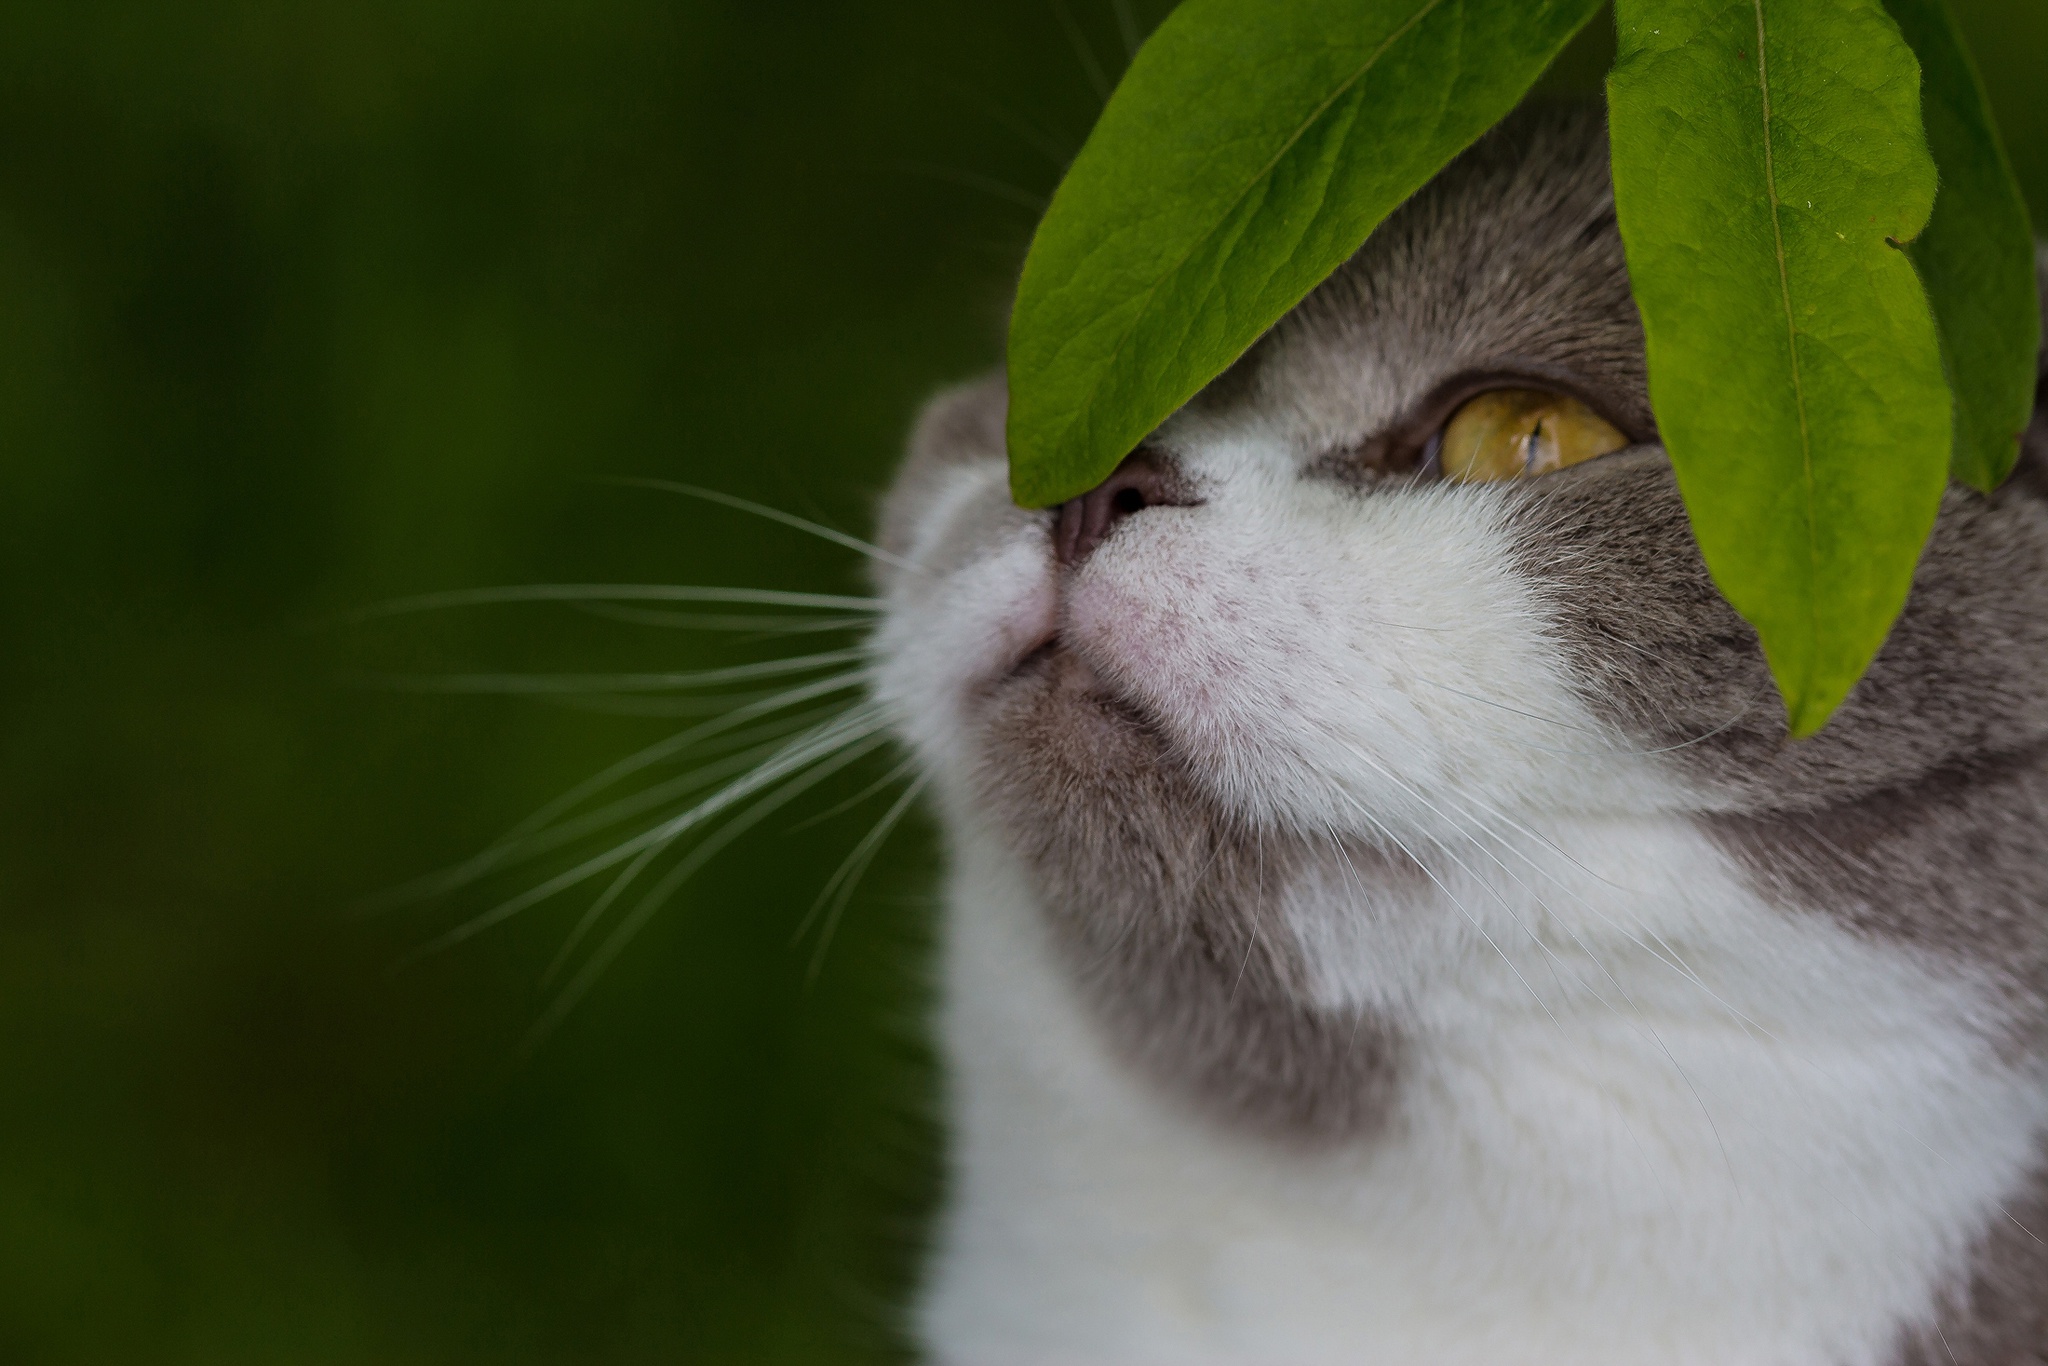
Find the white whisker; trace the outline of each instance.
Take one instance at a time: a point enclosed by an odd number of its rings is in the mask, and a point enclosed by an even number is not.
[[[918,760],[914,757],[905,760],[868,786],[841,802],[790,827],[789,833],[796,833],[813,827],[857,807],[901,779],[917,766]]]
[[[1111,98],[1112,85],[1085,36],[1062,0],[1050,0],[1051,6],[1088,81],[1104,104]]]
[[[865,684],[865,674],[817,681],[773,695],[667,738],[623,758],[537,809],[472,857],[452,866],[411,880],[355,903],[353,914],[372,915],[457,890],[491,871],[527,840],[594,795],[638,772],[688,752],[693,746],[731,732],[748,721]]]
[[[897,161],[893,167],[900,172],[938,180],[981,192],[1039,214],[1049,206],[1049,198],[990,176],[931,163],[912,161]]]
[[[593,953],[541,1015],[522,1045],[521,1054],[529,1054],[559,1025],[622,950],[664,903],[703,865],[745,831],[823,779],[889,742],[887,735],[874,735],[817,763],[816,767],[788,776],[789,780],[711,833],[657,883]]]
[[[1471,926],[1491,948],[1555,1025],[1559,1023],[1547,1004],[1510,958],[1480,923],[1448,887],[1390,828],[1375,817],[1358,801],[1347,794],[1343,794],[1357,812],[1406,855],[1452,903]],[[1337,846],[1341,858],[1348,866],[1350,858],[1343,853],[1340,840]]]
[[[578,674],[461,674],[430,676],[367,676],[367,684],[397,691],[548,696],[554,694],[679,691],[816,671],[869,658],[865,645],[815,654],[712,669],[666,673]]]
[[[1646,1028],[1650,1028],[1651,1036],[1655,1039],[1665,1056],[1692,1094],[1719,1147],[1730,1177],[1739,1195],[1741,1186],[1732,1161],[1718,1127],[1696,1086],[1659,1035],[1650,1027],[1645,1018],[1644,1023]],[[1394,774],[1387,768],[1379,764],[1363,751],[1355,746],[1347,746],[1356,756],[1376,770],[1389,781],[1401,788],[1435,814],[1468,839],[1505,871],[1505,866],[1457,821],[1445,813],[1433,803],[1428,800],[1421,792]],[[1509,906],[1505,898],[1496,896],[1501,904],[1531,938],[1547,951],[1547,946],[1542,945],[1541,941]],[[1587,952],[1608,976],[1610,981],[1614,981],[1617,990],[1622,991],[1625,999],[1629,999],[1633,1006],[1633,1001],[1619,983],[1607,969],[1604,963],[1588,949]],[[1574,932],[1571,937],[1585,949],[1583,943]],[[1462,860],[1457,860],[1455,855],[1450,856],[1459,863],[1462,868]],[[1557,918],[1551,912],[1553,920]]]
[[[547,828],[508,851],[494,867],[503,868],[522,863],[613,826],[692,791],[711,785],[724,778],[746,771],[775,751],[778,739],[812,722],[808,720],[775,727],[776,739],[753,744],[719,761],[705,764],[675,778],[658,783],[578,817]]]
[[[1775,1036],[1712,990],[1703,979],[1664,938],[1646,925],[1641,928],[1658,947],[1653,948],[1579,894],[1562,880],[1496,833],[1490,832],[1510,852],[1552,883],[1586,910],[1653,958],[1691,983],[1745,1026],[1775,1040]],[[1463,799],[1480,807],[1518,832],[1527,836],[1597,881],[1628,891],[1600,876],[1539,832],[1530,829],[1493,805],[1467,793]]]
[[[649,846],[621,871],[577,921],[542,974],[540,984],[543,990],[550,988],[559,974],[573,958],[575,951],[608,909],[654,860],[671,847],[674,838]]]
[[[925,788],[928,779],[920,774],[848,856],[828,882],[797,931],[799,938],[824,903],[827,896],[831,898],[806,975],[807,982],[815,982],[838,924],[862,877],[898,823]]]
[[[603,693],[587,694],[573,693],[522,695],[523,699],[539,706],[584,714],[659,719],[683,719],[701,717],[721,717],[746,705],[777,695],[774,691],[749,691],[740,693],[680,694],[647,693],[624,695]]]
[[[1112,8],[1125,49],[1127,61],[1135,58],[1142,43],[1142,38],[1139,26],[1129,0],[1111,0]]]
[[[1071,145],[1065,145],[1041,128],[1004,106],[963,84],[949,79],[943,79],[935,82],[951,96],[973,106],[1046,159],[1056,171],[1063,173],[1071,162],[1076,148]]]
[[[667,841],[715,816],[760,789],[878,731],[886,724],[873,707],[854,707],[845,717],[784,746],[773,758],[692,808],[501,903],[440,935],[401,960],[400,967],[459,944],[521,912],[626,860],[651,846]]]
[[[738,615],[623,606],[604,602],[567,604],[580,613],[624,624],[690,631],[753,633],[765,638],[867,628],[873,623],[869,617],[847,615],[811,616]]]
[[[784,511],[740,497],[704,487],[665,479],[630,476],[606,477],[603,482],[625,487],[642,488],[696,498],[764,518],[819,537],[895,567],[918,573],[924,572],[921,566],[897,556],[865,540]]]
[[[852,613],[876,613],[884,608],[880,598],[706,586],[650,584],[538,584],[434,592],[392,600],[348,613],[341,619],[356,622],[419,612],[474,606],[534,603],[641,602],[682,602],[811,608]]]

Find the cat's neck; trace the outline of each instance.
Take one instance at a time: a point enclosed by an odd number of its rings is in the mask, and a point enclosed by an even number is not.
[[[1588,1361],[1587,1342],[1613,1343],[1614,1360],[1889,1362],[1903,1329],[1955,1289],[1940,1279],[2032,1169],[2048,1095],[1974,1028],[1968,985],[1950,985],[1824,921],[1768,906],[1688,823],[1568,830],[1556,849],[1582,865],[1573,914],[1559,874],[1520,908],[1506,879],[1491,900],[1527,936],[1454,936],[1442,961],[1373,962],[1367,945],[1320,944],[1332,1000],[1392,994],[1398,975],[1429,971],[1428,1013],[1405,1017],[1401,1095],[1378,1137],[1313,1151],[1229,1131],[1128,1069],[1069,982],[1021,870],[994,840],[958,822],[944,960],[943,1042],[951,1064],[956,1186],[923,1313],[930,1342],[1013,1340],[1018,1360],[1073,1360],[1124,1341],[1137,1361]],[[1575,928],[1592,933],[1605,916],[1598,968],[1570,965]],[[1447,876],[1424,895],[1468,900],[1476,917],[1488,893]],[[1652,902],[1682,885],[1689,904],[1665,916]],[[1769,980],[1732,970],[1742,961],[1772,965]],[[1613,865],[1615,847],[1638,851],[1633,869]]]

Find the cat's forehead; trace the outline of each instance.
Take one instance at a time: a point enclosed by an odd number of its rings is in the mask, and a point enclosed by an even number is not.
[[[1652,435],[1642,331],[1631,295],[1614,212],[1604,125],[1597,110],[1556,107],[1524,113],[1482,140],[1384,223],[1354,258],[1322,285],[1189,407],[1202,423],[1251,424],[1308,449],[1343,446],[1411,418],[1435,396],[1462,383],[1523,379],[1578,393],[1638,439]]]

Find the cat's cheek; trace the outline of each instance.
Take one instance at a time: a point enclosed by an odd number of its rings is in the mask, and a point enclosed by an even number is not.
[[[994,552],[944,576],[910,579],[892,596],[879,645],[878,692],[904,728],[927,755],[963,755],[991,695],[1026,656],[1052,636],[1058,620],[1058,591],[1040,527],[1018,527]]]

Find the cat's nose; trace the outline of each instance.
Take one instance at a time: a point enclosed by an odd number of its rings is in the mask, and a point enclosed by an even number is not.
[[[1147,508],[1158,506],[1189,506],[1201,501],[1192,496],[1188,483],[1170,454],[1142,447],[1127,458],[1096,488],[1059,506],[1054,531],[1055,550],[1060,564],[1077,565],[1096,549],[1120,521]]]

